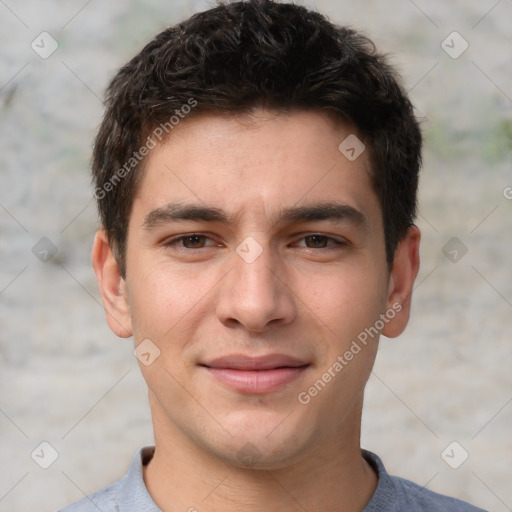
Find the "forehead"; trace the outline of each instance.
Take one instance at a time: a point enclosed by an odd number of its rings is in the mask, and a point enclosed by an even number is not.
[[[278,113],[261,110],[242,118],[216,114],[199,114],[180,123],[165,142],[153,149],[147,159],[142,180],[134,200],[134,209],[149,210],[164,207],[170,203],[185,202],[211,206],[227,211],[231,219],[241,220],[246,216],[268,220],[275,219],[283,209],[320,203],[342,203],[361,211],[371,218],[380,215],[377,198],[373,190],[369,174],[369,159],[362,142],[353,127],[336,122],[331,117],[316,111],[298,111],[287,113]]]

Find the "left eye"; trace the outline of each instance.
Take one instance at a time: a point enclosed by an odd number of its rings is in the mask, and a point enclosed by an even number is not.
[[[313,234],[303,237],[301,240],[305,241],[306,247],[311,248],[325,248],[329,246],[336,245],[343,245],[343,242],[328,236],[324,235],[317,234]]]

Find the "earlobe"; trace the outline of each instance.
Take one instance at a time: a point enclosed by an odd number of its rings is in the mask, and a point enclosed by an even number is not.
[[[101,229],[96,232],[92,253],[92,262],[99,286],[106,315],[107,322],[111,330],[118,336],[124,338],[130,337],[132,333],[130,310],[127,295],[126,284],[121,275],[120,269],[111,249],[105,229]]]
[[[393,318],[386,324],[382,331],[382,334],[391,338],[399,336],[405,329],[409,320],[413,287],[419,268],[419,247],[421,236],[420,230],[414,225],[409,228],[404,237],[400,241],[396,250],[392,268],[389,279],[389,284],[387,304],[387,309],[395,311]]]

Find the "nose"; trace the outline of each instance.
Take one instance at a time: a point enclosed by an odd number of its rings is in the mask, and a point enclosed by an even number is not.
[[[243,253],[232,255],[231,269],[222,281],[217,304],[217,315],[220,321],[229,327],[241,325],[251,332],[264,332],[270,325],[287,324],[293,321],[296,315],[296,305],[295,296],[287,279],[282,265],[277,259],[277,255],[271,255],[271,248],[264,248],[254,261],[243,257]]]

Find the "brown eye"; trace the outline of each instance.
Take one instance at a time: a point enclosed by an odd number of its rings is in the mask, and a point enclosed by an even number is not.
[[[192,249],[201,248],[205,246],[206,237],[202,235],[189,235],[191,236],[186,236],[181,238],[181,241],[184,247]]]
[[[208,248],[212,244],[207,242],[212,240],[208,236],[200,234],[196,234],[192,233],[194,234],[183,235],[175,237],[166,241],[164,245],[166,248],[178,251],[183,251],[188,249],[192,250],[197,249]]]
[[[333,250],[342,248],[349,245],[345,240],[341,239],[342,240],[330,236],[318,233],[313,233],[302,237],[297,244],[300,247],[310,249],[318,249]]]
[[[304,238],[306,242],[307,247],[312,248],[323,248],[327,247],[327,242],[328,244],[329,237],[322,235],[311,235]]]

